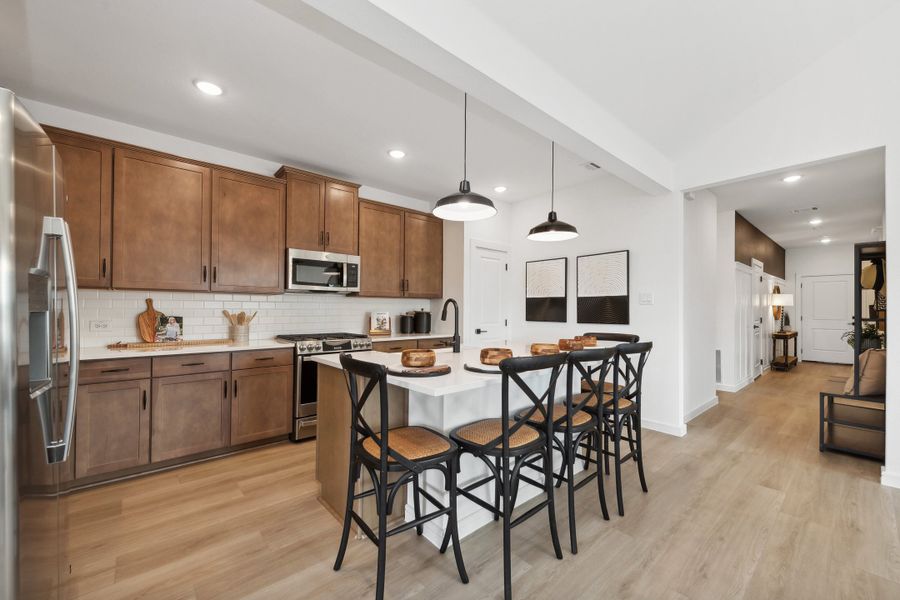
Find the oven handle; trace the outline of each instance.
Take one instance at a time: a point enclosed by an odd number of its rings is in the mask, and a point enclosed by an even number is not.
[[[301,386],[303,357],[299,355],[296,355],[295,366],[294,391],[294,418],[296,419],[300,417]]]

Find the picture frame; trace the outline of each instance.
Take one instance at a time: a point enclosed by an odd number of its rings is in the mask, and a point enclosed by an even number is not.
[[[553,322],[567,322],[567,295],[568,261],[567,257],[531,261],[526,261],[526,283],[525,287],[526,321]]]
[[[389,312],[372,312],[370,315],[370,319],[369,336],[380,336],[390,335],[392,331],[391,320],[391,316]]]
[[[620,250],[577,256],[576,261],[576,301],[577,323],[584,323],[626,325],[630,324],[630,250]]]
[[[158,314],[155,338],[155,342],[178,342],[183,340],[183,317],[170,315]]]

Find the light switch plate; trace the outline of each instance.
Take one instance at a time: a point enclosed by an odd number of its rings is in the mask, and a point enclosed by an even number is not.
[[[639,294],[639,305],[654,305],[654,298],[652,293],[644,292]]]
[[[109,320],[90,320],[89,323],[89,331],[109,331],[111,324]]]

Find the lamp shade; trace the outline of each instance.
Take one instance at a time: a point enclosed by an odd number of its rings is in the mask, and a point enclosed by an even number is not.
[[[438,201],[432,212],[438,218],[455,221],[467,221],[485,219],[493,216],[498,212],[491,200],[486,197],[471,191],[470,185],[467,180],[463,180],[460,184],[459,192],[445,197]]]
[[[548,220],[532,228],[529,232],[527,239],[534,241],[563,241],[576,238],[579,235],[575,227],[567,223],[558,220],[555,212],[551,211],[548,216]]]
[[[772,306],[794,306],[794,301],[793,294],[773,294],[771,302]]]

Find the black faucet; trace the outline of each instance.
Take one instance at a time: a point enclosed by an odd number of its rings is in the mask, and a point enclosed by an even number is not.
[[[448,298],[445,302],[442,309],[441,320],[446,322],[447,318],[447,313],[448,305],[452,303],[454,310],[454,333],[452,338],[453,350],[454,353],[460,353],[459,320],[459,309],[457,301],[452,298]]]

